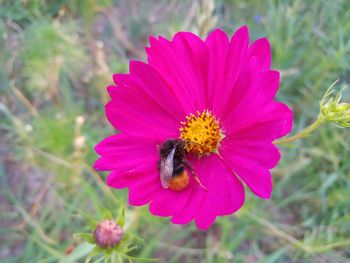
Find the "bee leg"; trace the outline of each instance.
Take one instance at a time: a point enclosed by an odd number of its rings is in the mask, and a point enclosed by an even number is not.
[[[192,167],[187,160],[183,160],[182,162],[184,166],[186,166],[190,171],[194,178],[197,182],[204,190],[208,191],[208,189],[203,185],[198,177],[194,171]]]
[[[192,172],[191,172],[194,177],[194,178],[200,186],[201,187],[206,191],[208,191],[208,190],[201,182],[197,176],[198,175],[196,175]]]

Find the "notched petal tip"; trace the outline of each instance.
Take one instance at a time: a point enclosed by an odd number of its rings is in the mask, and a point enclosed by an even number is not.
[[[294,113],[292,109],[287,105],[283,103],[280,103],[284,109],[283,108],[284,112],[281,114],[284,114],[284,127],[283,132],[279,138],[284,136],[288,134],[292,131],[294,122],[293,121]],[[278,139],[277,137],[276,139]]]
[[[144,66],[147,65],[147,64],[141,61],[137,60],[130,60],[129,65],[129,70],[130,74],[136,75],[137,77],[138,73],[136,72],[138,72],[138,68],[142,67],[146,67]]]
[[[267,37],[261,37],[263,38],[256,39],[250,46],[251,48],[256,47],[254,48],[262,49],[262,48],[266,50],[270,51],[270,43]]]
[[[149,47],[146,48],[150,48],[155,44],[156,44],[158,40],[157,39],[157,38],[153,36],[149,36]]]
[[[108,169],[107,170],[103,168],[103,159],[101,156],[98,160],[97,159],[93,165],[93,169],[97,171],[107,171]]]
[[[153,60],[153,56],[157,56],[156,54],[161,50],[162,50],[164,46],[168,46],[170,42],[170,41],[161,36],[157,36],[159,37],[157,38],[153,36],[150,36],[149,39],[149,47],[146,47],[145,50],[147,54],[148,59],[148,63],[151,64]]]
[[[204,224],[203,220],[201,220],[195,219],[195,224],[199,230],[203,231],[207,231],[215,222],[216,218],[216,216],[210,220],[211,221],[207,220],[206,221]]]
[[[209,46],[213,45],[217,45],[218,44],[222,46],[226,46],[229,42],[229,39],[225,31],[224,31],[220,29],[215,29],[208,35],[205,41]]]
[[[111,123],[111,121],[109,117],[110,113],[112,110],[114,106],[113,104],[114,104],[113,100],[111,100],[107,102],[104,107],[105,108],[105,112],[106,116],[110,123]]]
[[[251,188],[252,192],[257,196],[262,199],[266,199],[266,200],[271,198],[273,189],[273,185],[272,176],[271,177],[271,183],[268,183],[272,186],[270,187],[266,187],[268,188],[264,191],[261,191],[257,192]]]
[[[277,70],[268,70],[269,74],[271,74],[271,78],[272,76],[279,84],[280,80],[280,72]]]
[[[114,173],[115,172],[111,172],[111,174],[110,172],[106,178],[106,184],[110,187],[120,189],[127,187],[123,185],[121,187],[120,185],[116,179],[117,178]]]
[[[172,42],[175,41],[187,41],[189,40],[203,42],[203,40],[197,35],[191,32],[180,31],[182,32],[177,32],[174,36],[172,40]]]
[[[164,209],[164,210],[155,202],[158,202],[154,200],[150,203],[149,208],[149,210],[152,215],[160,217],[168,217],[172,216],[172,211],[167,211],[172,209]]]
[[[117,88],[117,87],[113,85],[109,85],[108,87],[107,85],[107,91],[110,97],[112,98]]]
[[[132,60],[129,65],[130,69],[130,75],[132,75],[132,78],[136,79],[140,79],[140,80],[146,76],[151,77],[149,76],[150,72],[148,71],[152,70],[152,72],[150,73],[156,74],[155,70],[154,72],[152,66],[141,61],[136,60]]]
[[[115,73],[117,74],[113,74],[113,77],[112,75],[114,83],[118,86],[122,84],[120,83],[122,83],[124,78],[128,76],[130,74],[122,73]]]
[[[258,58],[259,62],[263,68],[270,68],[271,64],[271,51],[270,44],[267,38],[265,37],[257,40],[252,43],[249,48],[249,54],[250,56],[254,56]]]
[[[213,30],[209,33],[208,37],[211,35],[220,35],[224,36],[223,35],[227,36],[226,32],[223,30],[219,28],[217,28]]]
[[[173,41],[171,41],[164,37],[160,35],[158,37],[150,36],[149,39],[150,47],[148,47],[150,51],[154,48],[160,47],[158,46],[161,44],[168,44]]]
[[[247,25],[244,25],[242,26],[236,30],[232,37],[233,40],[236,37],[240,37],[249,39],[249,29]]]
[[[102,140],[102,141],[96,144],[94,148],[95,152],[100,155],[101,155],[101,151],[100,150],[101,146],[101,142],[102,144],[104,140]]]

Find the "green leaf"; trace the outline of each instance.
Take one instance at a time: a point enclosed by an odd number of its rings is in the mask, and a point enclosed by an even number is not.
[[[117,224],[118,224],[123,228],[125,224],[125,207],[124,205],[120,207],[120,210],[119,215],[117,220]]]
[[[103,250],[97,246],[95,246],[95,247],[88,255],[85,261],[85,263],[89,263],[92,259],[94,257],[98,255],[103,253]],[[101,259],[100,257],[99,261]]]

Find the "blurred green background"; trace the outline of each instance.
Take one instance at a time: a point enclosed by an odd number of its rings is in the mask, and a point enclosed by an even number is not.
[[[248,24],[252,40],[267,35],[272,45],[274,68],[281,70],[282,80],[278,98],[294,109],[294,133],[311,123],[317,117],[319,99],[333,81],[340,78],[339,87],[350,83],[350,0],[323,1],[285,0],[264,1],[242,0],[193,1],[119,0],[0,0],[0,241],[0,262],[83,262],[87,252],[80,244],[81,240],[72,238],[74,233],[89,231],[84,214],[101,220],[104,207],[117,214],[119,206],[127,200],[127,191],[110,189],[104,184],[106,174],[97,174],[91,167],[97,157],[93,149],[94,145],[105,136],[114,132],[104,117],[104,104],[108,99],[105,88],[111,81],[112,72],[127,72],[129,59],[145,60],[144,48],[148,43],[148,35],[162,35],[170,38],[176,31],[193,31],[203,36],[218,26],[230,34],[243,24]],[[152,217],[145,207],[127,209],[127,224],[130,230],[146,240],[135,252],[135,256],[159,258],[159,262],[344,262],[350,262],[350,146],[349,131],[328,125],[318,130],[313,136],[282,149],[283,159],[274,171],[274,191],[271,200],[260,200],[248,191],[244,208],[235,215],[218,219],[213,227],[206,232],[201,232],[192,224],[182,226],[172,225],[168,219]],[[350,100],[348,91],[344,98]]]

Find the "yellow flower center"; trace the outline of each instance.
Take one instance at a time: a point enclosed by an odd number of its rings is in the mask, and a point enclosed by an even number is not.
[[[192,114],[192,113],[188,116],[186,116],[187,121],[181,122],[182,126],[180,129],[180,137],[185,143],[185,150],[196,154],[201,155],[213,152],[216,152],[220,141],[223,137],[223,134],[220,128],[219,123],[210,111],[204,110],[201,114],[198,110],[196,115]]]

